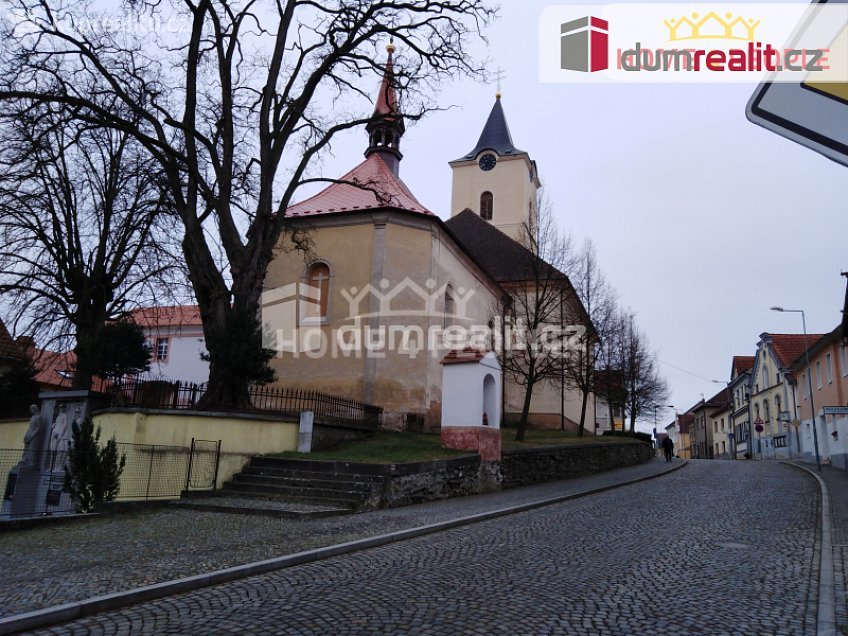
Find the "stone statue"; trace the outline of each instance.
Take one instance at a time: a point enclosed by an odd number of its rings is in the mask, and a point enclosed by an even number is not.
[[[29,426],[24,437],[24,452],[22,458],[23,465],[30,467],[36,467],[38,462],[38,453],[41,439],[42,427],[42,420],[38,405],[34,404],[30,406],[31,417]]]
[[[63,403],[58,406],[59,412],[52,426],[51,432],[50,443],[49,447],[51,452],[60,451],[67,451],[67,443],[70,437],[70,428],[66,412],[66,405]]]

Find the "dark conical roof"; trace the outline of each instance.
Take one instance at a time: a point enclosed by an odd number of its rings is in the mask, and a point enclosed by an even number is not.
[[[528,154],[524,151],[516,148],[513,143],[500,98],[498,96],[493,107],[475,148],[458,161],[472,159],[485,150],[491,150],[502,156],[507,155]]]

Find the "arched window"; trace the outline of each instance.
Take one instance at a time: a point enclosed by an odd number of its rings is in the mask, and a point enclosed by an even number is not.
[[[481,194],[480,201],[480,214],[483,219],[488,220],[492,220],[493,216],[493,193],[486,191]]]
[[[317,262],[310,265],[306,271],[304,278],[304,283],[301,295],[303,306],[302,316],[307,319],[319,319],[327,317],[328,305],[330,293],[330,268],[325,262]]]
[[[770,404],[767,398],[763,402],[764,417],[764,421],[768,423],[771,419],[770,410]]]
[[[451,326],[452,322],[452,318],[455,312],[455,305],[452,285],[448,284],[445,291],[444,304],[444,319],[443,326],[446,327]]]

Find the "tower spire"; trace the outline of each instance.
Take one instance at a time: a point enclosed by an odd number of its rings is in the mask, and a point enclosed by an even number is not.
[[[396,177],[399,173],[399,164],[403,156],[399,148],[401,139],[405,131],[405,125],[399,111],[396,90],[396,80],[393,67],[393,54],[396,49],[392,39],[386,48],[388,54],[383,77],[376,100],[375,108],[371,120],[366,126],[369,137],[369,145],[365,153],[366,158],[377,152]]]

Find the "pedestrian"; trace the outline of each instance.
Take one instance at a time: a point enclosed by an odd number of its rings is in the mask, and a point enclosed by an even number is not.
[[[673,441],[670,437],[666,436],[663,440],[661,444],[664,451],[666,462],[672,462],[673,457],[674,445]]]

